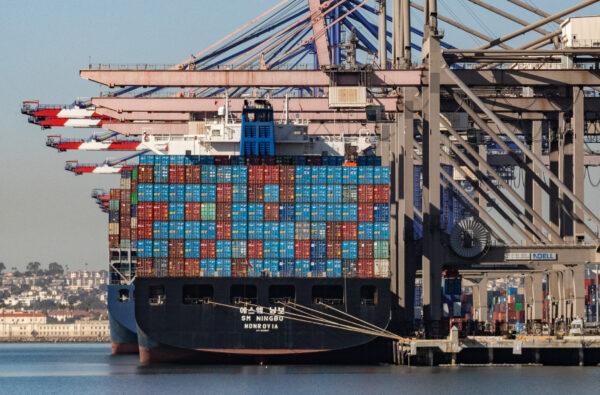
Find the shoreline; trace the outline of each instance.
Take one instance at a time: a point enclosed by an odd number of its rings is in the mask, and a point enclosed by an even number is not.
[[[109,338],[81,338],[83,339],[45,338],[31,339],[0,339],[0,344],[15,344],[48,343],[84,343],[105,344],[110,344],[111,342]]]

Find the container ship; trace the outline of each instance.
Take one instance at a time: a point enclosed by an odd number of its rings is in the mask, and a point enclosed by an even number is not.
[[[390,320],[389,216],[390,172],[373,153],[377,146],[371,138],[337,139],[307,136],[305,125],[296,123],[276,124],[269,102],[257,101],[244,106],[241,122],[231,122],[223,108],[218,119],[203,122],[197,140],[170,141],[168,155],[140,155],[139,164],[122,168],[120,189],[111,190],[109,207],[110,287],[108,296],[114,352],[140,351],[141,363],[192,359],[210,362],[245,361],[313,361],[352,357],[357,361],[373,358],[378,349],[366,346],[385,332]]]

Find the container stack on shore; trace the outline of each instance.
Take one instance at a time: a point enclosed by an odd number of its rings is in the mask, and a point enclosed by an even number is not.
[[[357,166],[344,166],[342,157],[282,157],[268,158],[157,156],[141,156],[137,171],[137,184],[129,195],[137,198],[137,276],[175,277],[192,276],[225,277],[269,276],[274,277],[389,277],[389,168],[380,166],[378,157],[360,161]]]

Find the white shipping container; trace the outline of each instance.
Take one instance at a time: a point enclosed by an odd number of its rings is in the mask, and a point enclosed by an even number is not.
[[[329,87],[329,108],[365,108],[367,105],[367,91],[366,87],[355,87],[351,86],[347,87]]]
[[[109,235],[119,235],[119,223],[109,223],[109,229],[108,231]]]
[[[584,16],[580,17],[572,17],[568,19],[561,24],[561,31],[562,29],[561,40],[565,48],[587,48],[600,47],[600,16]]]
[[[389,277],[390,275],[390,260],[388,259],[378,259],[374,260],[374,273],[375,277]]]

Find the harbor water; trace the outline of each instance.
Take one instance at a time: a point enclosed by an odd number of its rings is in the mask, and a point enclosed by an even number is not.
[[[80,394],[111,394],[196,393],[219,394],[232,393],[267,394],[271,393],[300,394],[342,393],[355,394],[454,394],[485,393],[489,395],[502,394],[562,394],[567,393],[596,394],[600,384],[600,369],[593,367],[488,366],[484,367],[440,367],[434,368],[386,366],[217,366],[167,365],[139,367],[137,355],[110,357],[110,344],[0,344],[0,394],[36,394],[41,393]]]

